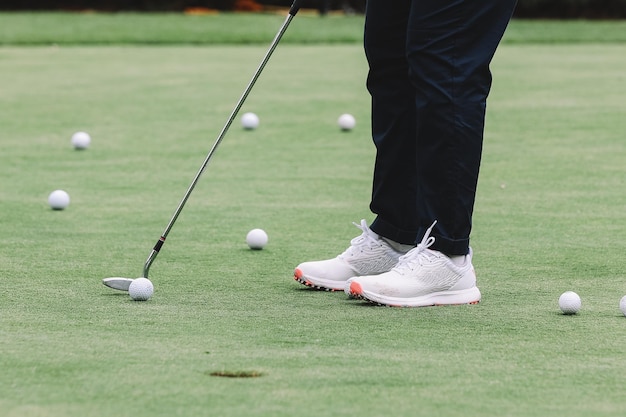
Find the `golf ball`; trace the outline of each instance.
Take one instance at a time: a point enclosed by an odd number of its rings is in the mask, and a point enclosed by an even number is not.
[[[70,198],[68,193],[62,190],[55,190],[50,194],[48,198],[48,202],[50,206],[53,210],[63,210],[68,206],[70,202]]]
[[[241,120],[242,125],[244,129],[251,130],[256,129],[259,125],[259,117],[254,113],[248,112],[244,114],[243,113]]]
[[[89,134],[85,132],[79,131],[81,132],[77,132],[72,135],[71,142],[75,149],[79,150],[83,150],[88,148],[90,144],[91,140],[91,138]]]
[[[622,297],[619,304],[621,312],[626,316],[626,295]]]
[[[131,298],[136,301],[147,301],[152,297],[154,290],[153,284],[150,280],[146,278],[141,277],[133,280],[130,284],[128,291]]]
[[[565,291],[559,298],[559,306],[563,314],[570,315],[577,314],[581,307],[581,299],[578,294],[572,291]]]
[[[246,242],[250,248],[256,250],[260,250],[264,248],[268,242],[268,235],[264,230],[260,229],[253,229],[248,232],[246,238]]]
[[[338,119],[337,123],[341,129],[341,130],[346,131],[352,130],[355,126],[356,125],[356,121],[354,117],[350,114],[342,114]]]

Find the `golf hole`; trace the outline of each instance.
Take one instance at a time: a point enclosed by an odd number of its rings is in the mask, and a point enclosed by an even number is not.
[[[207,373],[208,375],[217,377],[240,378],[250,378],[259,377],[263,375],[261,372],[253,371],[212,371]]]

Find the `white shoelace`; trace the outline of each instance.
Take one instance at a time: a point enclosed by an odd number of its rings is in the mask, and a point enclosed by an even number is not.
[[[353,223],[356,227],[362,230],[362,234],[356,237],[351,240],[351,246],[342,254],[344,255],[353,254],[355,250],[362,251],[364,247],[373,248],[381,245],[380,241],[379,236],[369,229],[366,221],[362,218],[360,225],[354,222]]]
[[[426,250],[435,242],[435,238],[429,235],[437,222],[436,219],[425,233],[421,242],[414,248],[399,258],[398,264],[396,268],[401,267],[407,267],[412,270],[419,266],[423,265],[423,263],[428,257]]]

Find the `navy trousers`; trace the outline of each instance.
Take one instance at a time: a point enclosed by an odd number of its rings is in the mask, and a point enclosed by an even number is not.
[[[372,137],[377,150],[370,209],[377,215],[370,228],[380,235],[405,244],[418,243],[434,220],[438,222],[431,235],[436,238],[432,248],[453,256],[469,253],[469,241],[482,149],[486,102],[491,86],[490,63],[515,7],[515,0],[367,0],[364,45],[369,68],[367,87],[372,99]]]

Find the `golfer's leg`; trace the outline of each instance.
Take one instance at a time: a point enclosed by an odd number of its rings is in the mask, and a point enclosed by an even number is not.
[[[406,31],[411,0],[401,0],[390,2],[383,0],[367,0],[364,45],[369,67],[367,86],[372,98],[372,137],[377,150],[373,179],[372,198],[370,208],[377,216],[371,226],[372,230],[385,237],[401,243],[411,244],[415,241],[418,225],[416,213],[415,148],[415,110],[414,89],[408,77],[409,68],[406,59]]]
[[[433,220],[439,221],[432,234],[436,240],[432,248],[450,255],[468,254],[473,210],[481,158],[486,105],[486,101],[491,85],[489,65],[510,18],[515,4],[515,0],[417,0],[412,2],[408,31],[407,50],[411,81],[415,88],[418,188],[416,201],[420,223],[419,240]]]

